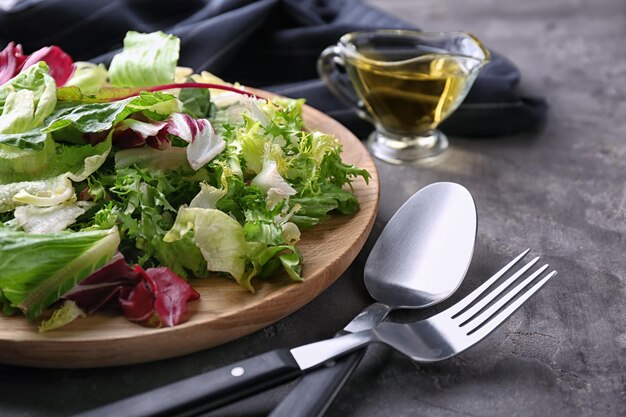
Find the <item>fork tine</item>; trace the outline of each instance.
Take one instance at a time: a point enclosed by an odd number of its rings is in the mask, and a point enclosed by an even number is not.
[[[529,269],[539,261],[540,257],[536,257],[530,261],[495,289],[491,291],[487,294],[477,303],[454,319],[459,321],[460,326],[464,326],[466,322],[478,313],[494,299],[501,294]]]
[[[499,313],[494,316],[487,316],[487,320],[484,325],[476,330],[477,327],[467,333],[472,340],[471,345],[481,340],[489,334],[499,326],[515,312],[519,308],[534,294],[538,291],[552,278],[556,275],[558,271],[554,270],[544,277],[507,307]],[[512,291],[517,294],[517,289],[520,287],[524,287],[528,284],[525,281]],[[539,275],[538,271],[526,280],[530,282],[531,277],[535,278]],[[541,272],[546,269],[543,267]],[[484,323],[480,322],[479,326]]]
[[[505,266],[471,293],[445,311],[445,312],[453,317],[457,315],[477,298],[489,287],[529,253],[530,248],[524,251]]]
[[[494,314],[508,302],[514,298],[518,294],[527,286],[547,269],[548,265],[544,265],[528,277],[526,278],[514,288],[500,299],[484,311],[460,324],[461,327],[466,325],[470,328],[475,329],[485,322]],[[500,291],[501,287],[508,287],[514,280],[512,279],[518,277],[512,277],[499,287],[499,288],[492,292]],[[485,298],[495,298],[490,295]],[[467,330],[468,334],[473,330]]]

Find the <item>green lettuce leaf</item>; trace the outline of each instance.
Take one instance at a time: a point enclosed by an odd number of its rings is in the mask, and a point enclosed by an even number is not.
[[[64,87],[78,87],[82,93],[89,94],[94,94],[98,92],[98,90],[106,84],[108,77],[108,73],[106,67],[102,64],[96,64],[88,62],[79,61],[74,63],[75,70],[69,80],[65,83]]]
[[[19,74],[0,87],[0,134],[12,134],[26,132],[41,126],[44,120],[52,111],[56,104],[56,85],[54,80],[48,73],[47,63],[39,62]]]
[[[76,146],[58,145],[56,159],[49,164],[46,170],[47,176],[51,176],[57,173],[67,173],[68,177],[74,181],[79,182],[84,180],[102,166],[106,160],[111,150],[112,144],[111,135],[106,140],[94,146],[90,145]]]
[[[176,65],[179,57],[180,40],[172,35],[167,35],[160,31],[147,34],[129,31],[124,39],[124,47],[121,53],[114,56],[109,69],[110,82],[113,86],[124,87],[140,87],[161,85],[173,82]]]
[[[0,213],[11,211],[21,204],[30,204],[38,206],[53,206],[69,200],[74,196],[74,191],[71,180],[65,175],[62,175],[48,179],[32,181],[27,181],[0,185]]]
[[[248,241],[261,242],[270,245],[279,245],[283,243],[282,229],[272,221],[265,221],[260,220],[256,221],[249,221],[244,224],[244,235]]]
[[[146,112],[151,116],[155,115],[159,118],[164,119],[171,113],[179,111],[181,105],[177,98],[169,94],[161,93],[142,92],[138,97],[133,97],[117,101],[105,103],[88,103],[84,104],[73,102],[61,102],[48,118],[48,124],[44,131],[51,132],[71,126],[81,132],[99,132],[108,130],[134,113],[141,112]]]
[[[305,99],[300,99],[276,98],[269,102],[261,104],[262,111],[272,115],[270,122],[265,128],[269,136],[277,138],[282,137],[287,143],[291,143],[296,136],[304,129],[302,116]]]
[[[74,301],[69,300],[65,300],[62,306],[54,311],[50,318],[41,322],[38,328],[39,332],[42,333],[62,327],[68,324],[78,318],[86,316],[83,310],[80,309]]]
[[[205,260],[209,271],[229,273],[237,283],[250,291],[254,293],[254,288],[251,283],[252,278],[256,276],[268,276],[275,272],[281,264],[292,280],[301,281],[300,273],[301,255],[295,247],[288,245],[268,246],[265,242],[249,241],[246,237],[246,230],[234,219],[227,214],[217,209],[189,208],[184,207],[179,210],[175,223],[165,236],[163,241],[170,242],[176,242],[193,232],[195,243],[200,250]],[[250,227],[255,238],[276,241],[272,231],[258,229],[258,224]],[[267,234],[266,238],[259,236]]]
[[[29,131],[20,133],[4,133],[0,134],[0,147],[6,148],[11,147],[24,150],[39,150],[43,148],[49,136],[44,130],[44,127],[39,127]]]
[[[166,266],[181,277],[186,278],[192,277],[197,278],[207,277],[208,271],[206,262],[194,240],[194,233],[190,232],[184,236],[179,240],[172,242],[165,242],[163,239],[164,234],[153,235],[150,244],[154,252],[154,256],[160,266]],[[151,220],[146,220],[145,224]]]
[[[217,272],[224,272],[230,274],[238,283],[243,284],[246,265],[245,258],[249,250],[248,243],[245,239],[242,226],[235,220],[223,212],[215,209],[187,208],[180,208],[176,220],[172,228],[164,237],[164,242],[177,242],[190,231],[194,232],[194,242],[201,252],[207,264],[207,270]],[[253,291],[252,287],[244,285],[248,289]],[[216,240],[216,236],[221,237]]]
[[[251,184],[249,185],[242,179],[237,176],[231,176],[226,179],[226,194],[216,202],[216,208],[227,213],[235,218],[242,224],[250,219],[250,214],[254,214],[255,219],[260,218],[266,220],[272,219],[273,212],[267,209],[265,201],[265,193],[259,188]]]
[[[192,170],[188,163],[185,148],[176,147],[166,150],[158,150],[148,146],[141,147],[121,150],[115,153],[115,165],[116,169],[120,169],[135,166],[151,170],[159,170],[165,172],[181,169]]]
[[[30,181],[49,178],[68,172],[78,179],[75,181],[81,181],[103,164],[111,149],[111,138],[108,139],[94,146],[90,145],[72,145],[56,144],[49,138],[41,150],[21,150],[16,148],[0,146],[0,184],[8,184],[13,182]]]
[[[76,219],[87,211],[94,203],[83,201],[69,203],[62,203],[55,206],[47,207],[39,207],[30,205],[20,206],[16,207],[14,213],[16,223],[22,227],[25,232],[39,234],[59,232],[65,230],[67,227],[76,222]]]
[[[203,118],[210,118],[215,109],[211,101],[210,90],[201,88],[182,88],[178,96],[183,105],[182,112],[187,114],[196,119]],[[188,82],[194,82],[193,79],[189,79]]]
[[[42,178],[41,174],[42,168],[48,166],[55,158],[56,150],[56,146],[53,140],[47,134],[43,134],[44,141],[41,148],[37,150],[29,149],[20,149],[19,147],[0,145],[0,184],[6,184],[14,182],[33,180]]]
[[[119,232],[115,229],[79,232],[64,232],[39,235],[0,229],[0,288],[5,299],[9,301],[11,306],[19,308],[31,321],[39,317],[41,313],[80,281],[108,262],[116,252],[120,241]]]
[[[241,150],[241,155],[245,162],[248,170],[257,173],[261,171],[263,166],[267,137],[259,122],[253,122],[248,118],[245,129],[241,131],[237,141],[235,143]],[[268,143],[268,147],[270,147],[271,143]]]
[[[109,102],[122,100],[139,94],[139,93],[145,89],[141,87],[128,87],[126,88],[106,86],[102,87],[97,91],[92,93],[84,92],[77,86],[65,86],[57,89],[57,100],[61,102],[101,103],[105,103]]]
[[[226,193],[226,189],[219,189],[208,184],[204,182],[200,184],[201,189],[199,193],[193,198],[189,204],[189,207],[194,208],[202,208],[215,209],[217,203]]]
[[[110,136],[107,140],[95,146],[88,145],[82,146],[70,146],[58,145],[60,157],[46,160],[38,172],[28,173],[33,178],[45,177],[41,179],[2,183],[4,178],[10,174],[4,173],[0,178],[0,213],[12,210],[19,205],[26,204],[42,207],[53,206],[71,200],[75,195],[72,181],[77,182],[83,181],[98,169],[105,161],[111,149],[111,141]],[[15,174],[10,176],[15,180]]]
[[[259,247],[260,249],[249,257],[250,261],[261,278],[267,278],[277,273],[281,265],[293,281],[302,281],[301,272],[301,253],[297,248],[291,245],[280,245],[278,246]],[[254,275],[250,274],[250,278]]]

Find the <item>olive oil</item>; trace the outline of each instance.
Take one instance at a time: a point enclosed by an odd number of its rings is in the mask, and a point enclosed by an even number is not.
[[[413,135],[417,132],[423,132],[434,128],[444,119],[456,109],[466,94],[469,87],[473,81],[469,71],[452,57],[419,57],[413,60],[401,60],[396,64],[375,65],[365,61],[349,62],[346,68],[359,95],[371,116],[389,132],[399,135]]]
[[[443,152],[448,146],[448,140],[445,134],[437,129],[439,124],[453,113],[462,102],[481,69],[489,62],[490,53],[474,35],[463,32],[424,32],[407,30],[384,29],[348,33],[342,36],[337,45],[325,48],[318,61],[318,72],[330,90],[346,103],[354,107],[360,117],[373,122],[376,129],[368,136],[367,147],[373,155],[384,161],[395,164],[411,163],[429,160]]]

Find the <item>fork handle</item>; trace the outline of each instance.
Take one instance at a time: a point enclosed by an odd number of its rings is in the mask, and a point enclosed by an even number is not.
[[[364,356],[365,348],[337,360],[335,364],[331,366],[323,367],[305,375],[292,390],[271,413],[268,417],[321,417],[330,406],[341,389]]]

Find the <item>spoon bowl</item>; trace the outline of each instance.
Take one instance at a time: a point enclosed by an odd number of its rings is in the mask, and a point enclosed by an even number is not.
[[[388,223],[372,249],[365,266],[365,283],[369,292],[374,299],[394,307],[407,309],[424,308],[444,300],[454,293],[463,280],[468,269],[473,255],[477,229],[477,215],[474,201],[468,190],[456,183],[441,182],[430,185],[422,189],[412,197],[402,206]]]

